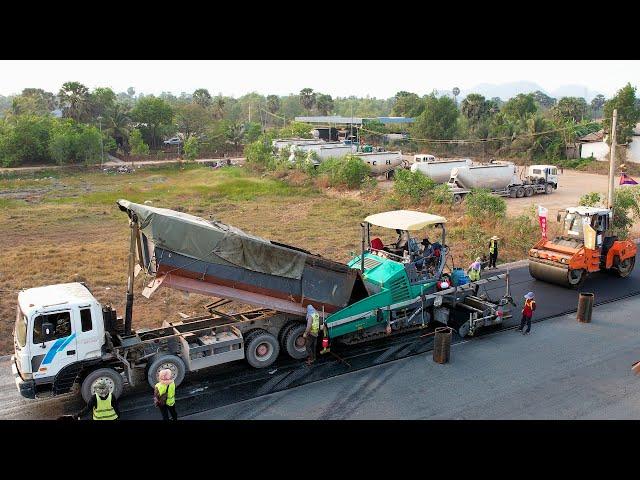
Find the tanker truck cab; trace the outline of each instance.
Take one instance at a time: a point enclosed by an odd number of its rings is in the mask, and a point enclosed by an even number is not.
[[[547,184],[551,184],[555,190],[557,189],[558,183],[558,176],[557,167],[552,165],[533,165],[528,168],[528,175],[529,180],[533,183]]]
[[[18,390],[25,398],[34,398],[46,392],[54,394],[68,392],[85,366],[100,361],[105,340],[104,325],[102,318],[102,308],[86,286],[80,283],[68,283],[28,289],[19,292],[14,335],[15,354],[12,358],[12,369]]]

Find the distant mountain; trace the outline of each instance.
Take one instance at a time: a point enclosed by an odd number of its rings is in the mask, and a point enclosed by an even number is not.
[[[583,97],[589,103],[599,92],[589,90],[585,85],[564,85],[550,92],[546,90],[536,83],[528,81],[517,81],[500,84],[481,83],[469,89],[461,89],[458,100],[463,100],[469,93],[479,93],[487,98],[498,97],[503,100],[507,100],[521,93],[531,93],[538,90],[557,99],[567,96]],[[438,89],[437,94],[452,97],[451,89]]]

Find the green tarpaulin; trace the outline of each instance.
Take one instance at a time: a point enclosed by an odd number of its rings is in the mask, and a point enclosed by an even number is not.
[[[137,216],[140,229],[156,246],[199,260],[215,263],[231,264],[254,271],[284,277],[300,279],[304,268],[306,254],[272,244],[267,240],[247,234],[236,228],[217,221],[208,221],[192,215],[171,210],[133,203],[126,200],[118,200],[118,204],[122,210],[134,212]]]

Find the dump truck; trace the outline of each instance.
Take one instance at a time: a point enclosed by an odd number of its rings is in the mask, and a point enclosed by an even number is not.
[[[529,252],[529,272],[532,277],[542,281],[576,289],[583,283],[589,274],[599,271],[610,271],[621,277],[629,277],[634,267],[637,248],[634,242],[619,239],[612,233],[612,210],[607,208],[579,206],[557,211],[557,221],[562,223],[562,229],[559,235],[553,239],[541,238]]]
[[[471,193],[473,189],[489,189],[494,195],[516,198],[529,197],[535,194],[551,194],[558,186],[557,167],[549,165],[535,165],[529,166],[525,178],[518,178],[517,168],[514,164],[506,162],[492,162],[494,163],[457,167],[452,169],[448,185],[456,203],[461,202],[467,194]]]
[[[205,220],[185,213],[119,200],[118,207],[129,216],[130,233],[127,290],[124,318],[119,316],[111,305],[102,305],[84,283],[68,283],[27,289],[19,293],[14,334],[15,352],[10,362],[18,391],[27,398],[64,394],[78,388],[87,402],[94,393],[96,382],[104,379],[118,396],[126,384],[157,383],[160,369],[170,369],[178,386],[189,373],[242,359],[256,369],[271,366],[282,352],[295,359],[305,358],[305,307],[312,304],[322,315],[323,347],[327,350],[334,341],[347,345],[426,326],[432,321],[447,324],[464,336],[509,317],[511,301],[507,287],[504,297],[495,300],[475,295],[479,285],[505,278],[503,274],[443,289],[439,288],[448,252],[445,242],[445,218],[420,212],[398,211],[368,216],[362,224],[362,251],[346,265],[320,257],[305,250],[254,236],[221,222]],[[133,330],[134,277],[142,272],[151,279],[142,292],[147,298],[163,287],[212,296],[216,300],[206,306],[207,314],[173,321],[165,320],[160,328]],[[439,255],[416,252],[414,232],[430,228],[441,229]],[[401,231],[405,240],[379,249],[381,243],[371,241],[371,225]],[[239,313],[222,312],[221,307],[234,301],[254,306]]]

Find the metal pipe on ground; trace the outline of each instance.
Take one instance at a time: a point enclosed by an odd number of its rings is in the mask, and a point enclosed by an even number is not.
[[[452,329],[449,327],[438,327],[435,331],[433,350],[433,361],[437,363],[443,364],[448,362],[450,358],[450,352],[452,333]]]
[[[592,312],[594,301],[594,293],[580,293],[579,295],[577,313],[577,321],[583,323],[591,323]]]

